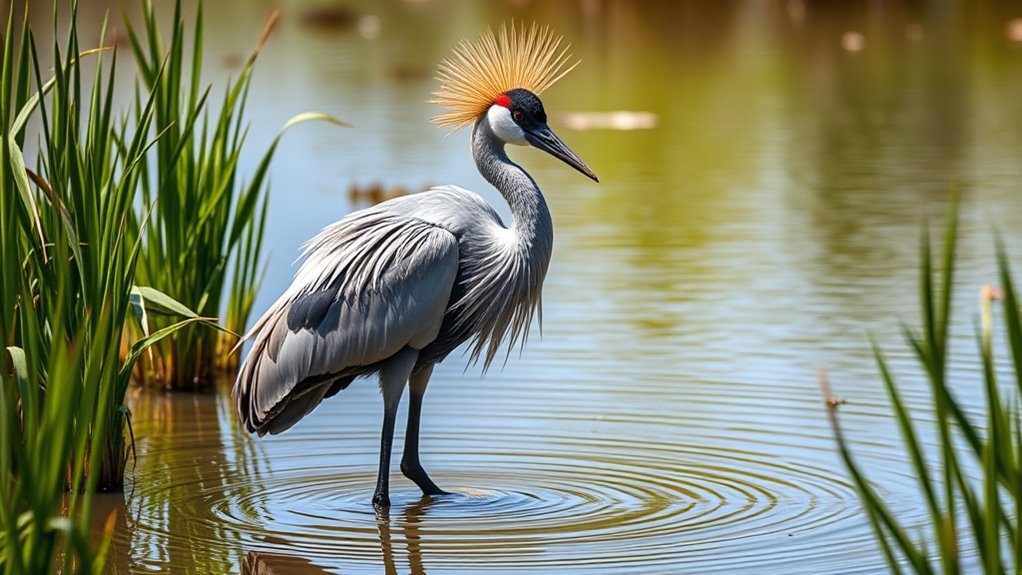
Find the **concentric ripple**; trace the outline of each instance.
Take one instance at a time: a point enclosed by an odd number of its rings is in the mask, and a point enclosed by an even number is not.
[[[301,572],[496,572],[656,572],[692,569],[700,573],[754,568],[756,572],[789,572],[793,560],[829,572],[866,572],[882,567],[852,487],[823,457],[786,460],[747,442],[745,450],[726,447],[727,435],[695,437],[691,426],[672,424],[638,427],[626,421],[590,421],[581,426],[543,419],[505,419],[443,411],[424,438],[423,460],[435,481],[452,493],[436,498],[423,498],[413,484],[396,474],[392,478],[390,515],[376,514],[369,501],[375,478],[377,436],[371,432],[375,389],[350,390],[349,402],[323,405],[325,411],[287,434],[254,444],[218,427],[230,424],[215,396],[189,400],[196,420],[142,445],[145,462],[134,472],[135,495],[126,511],[131,523],[118,531],[115,546],[130,558],[131,571],[143,572],[176,563],[203,564],[213,571],[236,571],[246,556],[301,558]],[[901,478],[880,475],[888,487]],[[622,438],[621,427],[633,430],[632,438]],[[184,401],[173,396],[148,401]]]

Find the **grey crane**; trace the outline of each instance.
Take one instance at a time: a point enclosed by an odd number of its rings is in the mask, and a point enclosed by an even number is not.
[[[531,146],[551,154],[597,182],[597,176],[549,129],[543,105],[537,95],[567,72],[565,50],[547,28],[510,26],[496,36],[486,31],[476,43],[463,42],[440,68],[441,87],[434,100],[452,109],[433,120],[442,127],[472,124],[471,153],[481,175],[503,195],[513,216],[509,227],[479,195],[455,186],[441,186],[419,194],[393,199],[351,214],[324,229],[304,247],[304,261],[287,291],[270,307],[247,335],[255,340],[233,388],[241,420],[247,432],[278,434],[290,428],[323,401],[344,389],[356,378],[378,374],[384,409],[378,477],[372,502],[378,508],[389,507],[389,471],[396,414],[406,383],[410,390],[410,406],[400,470],[428,496],[445,494],[424,471],[419,458],[419,427],[423,398],[434,367],[464,342],[470,342],[470,359],[489,366],[502,346],[522,343],[541,301],[541,290],[551,256],[553,235],[551,216],[539,187],[528,173],[506,155],[506,144]]]

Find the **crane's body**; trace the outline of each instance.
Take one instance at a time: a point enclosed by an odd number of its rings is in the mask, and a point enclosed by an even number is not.
[[[541,290],[552,252],[553,230],[549,209],[535,181],[506,155],[505,144],[532,145],[545,150],[595,179],[591,171],[548,129],[541,102],[532,92],[521,88],[503,91],[475,119],[472,136],[473,159],[485,179],[502,193],[512,212],[512,222],[506,226],[493,208],[475,193],[453,186],[442,186],[417,195],[394,199],[351,214],[323,230],[305,247],[305,259],[288,291],[259,319],[249,335],[255,337],[252,349],[233,388],[242,422],[249,432],[276,434],[287,430],[317,406],[361,376],[378,375],[385,404],[379,473],[373,503],[379,507],[389,506],[388,481],[392,437],[397,408],[406,383],[412,390],[402,469],[428,496],[444,493],[431,481],[418,460],[418,436],[422,399],[434,365],[464,343],[471,342],[472,357],[489,366],[504,344],[510,347],[525,340],[532,319],[541,305]]]
[[[475,154],[493,181],[507,181],[513,223],[507,227],[493,208],[477,194],[454,186],[442,186],[420,194],[393,199],[350,215],[325,229],[307,245],[304,261],[291,287],[256,324],[254,349],[242,375],[244,381],[274,380],[272,395],[254,386],[239,391],[265,394],[244,396],[243,420],[249,432],[278,433],[290,427],[327,396],[344,388],[356,377],[379,373],[388,359],[407,346],[416,353],[414,371],[430,368],[467,340],[476,339],[475,355],[485,354],[488,364],[504,339],[523,340],[534,311],[540,305],[541,289],[552,251],[552,222],[543,196],[526,172],[509,160],[486,123],[479,124],[473,138]]]

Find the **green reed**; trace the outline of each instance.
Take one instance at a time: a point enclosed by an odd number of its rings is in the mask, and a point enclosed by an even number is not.
[[[947,368],[957,237],[957,216],[954,202],[949,213],[939,269],[935,269],[928,233],[922,237],[920,289],[922,329],[919,333],[905,329],[905,336],[930,385],[938,442],[937,453],[929,459],[880,346],[873,342],[873,351],[905,445],[907,458],[925,501],[933,536],[931,542],[902,525],[856,462],[838,421],[837,408],[824,378],[824,393],[828,396],[829,416],[843,460],[861,496],[866,513],[892,572],[962,573],[960,550],[965,540],[975,545],[984,574],[1022,572],[1022,429],[1018,401],[1022,393],[1022,314],[1003,246],[997,246],[1001,289],[983,288],[980,301],[981,322],[976,335],[979,358],[982,364],[986,411],[983,421],[970,419],[955,399]],[[1014,388],[1008,395],[1001,391],[994,368],[993,333],[993,300],[1002,300],[1007,349],[1011,356]],[[977,463],[982,474],[978,479],[966,476],[966,469]]]
[[[80,47],[76,27],[77,3],[70,2],[71,20],[66,35],[59,35],[54,13],[53,61],[41,62],[27,17],[17,23],[12,6],[2,44],[3,54],[0,84],[0,326],[4,349],[0,356],[0,565],[4,572],[32,574],[54,572],[99,572],[103,552],[93,553],[89,529],[92,492],[120,488],[129,451],[125,427],[131,424],[124,400],[134,364],[147,348],[189,324],[205,320],[159,291],[136,285],[135,271],[141,247],[137,233],[132,234],[144,162],[153,143],[154,98],[151,93],[138,98],[135,112],[118,119],[113,108],[116,51]],[[145,336],[122,350],[124,327],[132,309]],[[151,329],[147,318],[162,313],[180,316],[159,329]],[[29,169],[23,151],[27,140],[38,149]]]
[[[265,266],[261,257],[268,191],[267,172],[281,135],[270,144],[252,176],[245,181],[238,164],[247,136],[245,109],[255,62],[272,29],[277,15],[272,16],[255,48],[233,82],[228,81],[218,108],[211,112],[211,87],[202,83],[203,25],[201,4],[189,29],[177,0],[169,42],[163,42],[151,5],[146,2],[141,30],[127,26],[143,87],[154,94],[154,131],[161,134],[152,159],[140,167],[143,204],[153,210],[154,225],[143,238],[140,277],[202,315],[215,316],[225,312],[221,333],[202,328],[182,330],[156,346],[142,361],[136,374],[141,381],[169,388],[188,389],[208,385],[219,370],[234,371],[238,358],[229,353],[238,339],[235,334],[244,331]],[[284,129],[304,120],[317,119],[340,123],[322,114],[303,114],[288,122]]]

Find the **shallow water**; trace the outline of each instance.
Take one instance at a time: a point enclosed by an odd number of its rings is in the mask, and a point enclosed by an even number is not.
[[[532,150],[513,151],[546,191],[556,225],[556,250],[545,290],[543,334],[483,377],[456,355],[437,368],[425,403],[423,463],[450,497],[422,501],[413,484],[394,474],[390,517],[377,516],[369,503],[376,467],[381,404],[373,382],[356,383],[283,436],[255,440],[241,435],[223,395],[137,395],[132,402],[139,460],[129,474],[128,500],[109,495],[103,505],[119,511],[110,564],[112,572],[233,572],[269,568],[281,573],[650,573],[874,573],[885,569],[826,423],[814,372],[828,368],[856,454],[905,524],[925,527],[925,515],[868,349],[867,331],[885,346],[920,422],[929,420],[927,395],[898,332],[901,321],[915,326],[917,241],[923,220],[941,222],[951,187],[961,189],[963,238],[955,349],[958,396],[973,413],[983,405],[971,340],[976,289],[994,281],[993,226],[1022,263],[1022,44],[1007,37],[1008,21],[1022,15],[983,2],[960,8],[892,2],[845,8],[797,2],[557,2],[464,3],[427,1],[353,4],[357,23],[336,28],[302,25],[303,2],[283,2],[284,18],[261,59],[251,97],[252,142],[262,146],[290,116],[309,109],[331,113],[358,126],[351,130],[305,125],[286,137],[275,164],[267,244],[273,255],[257,308],[261,313],[289,283],[299,243],[352,209],[348,185],[456,183],[499,201],[473,169],[465,132],[447,137],[429,125],[430,69],[457,39],[510,16],[551,23],[569,37],[583,64],[543,97],[555,129],[602,178],[598,186]],[[207,3],[208,65],[214,78],[254,43],[269,7],[232,0]],[[571,131],[565,112],[648,111],[657,116],[654,129]]]

